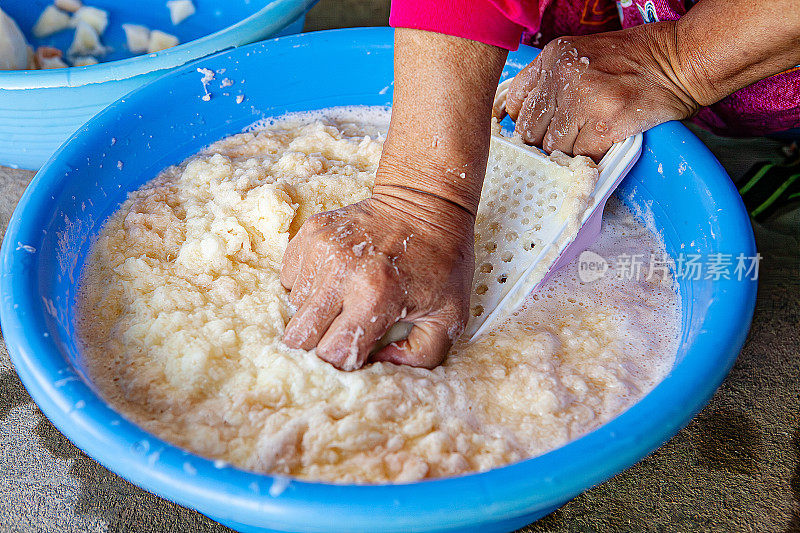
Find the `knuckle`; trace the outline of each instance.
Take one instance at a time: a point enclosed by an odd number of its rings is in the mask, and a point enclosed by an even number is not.
[[[542,146],[547,152],[551,152],[559,146],[559,142],[563,139],[564,135],[560,133],[558,124],[552,123],[548,128],[543,138],[542,142]]]
[[[620,140],[619,137],[622,136],[622,138],[626,137],[624,125],[620,119],[621,115],[619,114],[610,114],[605,117],[599,119],[593,124],[597,139],[596,144],[601,145],[610,144],[616,140]]]
[[[518,122],[515,130],[520,136],[523,141],[527,143],[531,143],[535,141],[533,133],[531,129],[527,124],[521,124]]]
[[[341,263],[344,262],[345,254],[342,253],[342,244],[332,238],[320,238],[314,244],[314,258],[321,258],[319,266],[321,270],[328,270],[334,268]]]
[[[384,270],[381,266],[380,269],[367,278],[363,280],[363,284],[360,291],[363,297],[373,303],[384,301],[390,301],[398,295],[399,291],[399,287],[397,281],[391,277],[389,273]]]
[[[623,112],[629,107],[635,96],[632,92],[616,85],[614,85],[602,91],[602,97],[598,100],[599,108],[604,110],[607,113],[614,113]]]
[[[582,155],[590,157],[596,161],[598,161],[605,153],[611,145],[611,142],[598,137],[594,135],[583,137],[580,142],[576,142],[574,149],[575,155]]]
[[[524,98],[526,92],[526,88],[532,77],[531,72],[524,69],[515,76],[508,90],[508,98],[512,99],[520,100]]]
[[[316,234],[325,231],[330,231],[332,226],[336,223],[339,213],[327,211],[329,212],[323,212],[317,213],[311,216],[304,222],[303,227],[309,232]]]
[[[307,232],[316,232],[326,225],[326,221],[323,213],[318,213],[311,216],[303,223],[301,231],[305,230]]]
[[[563,37],[552,40],[545,45],[542,49],[541,53],[537,56],[542,62],[546,58],[552,57],[560,53],[561,42],[565,39]]]
[[[533,120],[533,112],[542,99],[542,93],[538,86],[527,95],[520,112],[521,119],[526,121]]]

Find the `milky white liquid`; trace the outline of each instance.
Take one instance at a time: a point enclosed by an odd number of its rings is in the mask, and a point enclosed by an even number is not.
[[[475,343],[457,342],[443,365],[431,371],[378,362],[353,373],[338,371],[309,352],[287,348],[280,339],[292,312],[279,278],[281,258],[289,239],[310,215],[369,197],[390,113],[382,108],[348,108],[267,121],[245,134],[225,139],[161,175],[134,193],[106,223],[94,245],[81,282],[78,326],[90,375],[106,399],[119,411],[151,433],[201,455],[252,470],[336,482],[399,482],[482,471],[544,453],[592,430],[632,405],[664,377],[673,363],[678,344],[679,302],[670,277],[651,281],[614,278],[612,271],[598,280],[582,285],[572,264],[557,274],[514,316]],[[592,250],[609,259],[621,253],[661,253],[662,245],[614,199],[606,210],[603,233]]]

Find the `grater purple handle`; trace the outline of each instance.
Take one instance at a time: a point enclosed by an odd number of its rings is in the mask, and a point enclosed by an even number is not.
[[[537,288],[553,276],[556,272],[570,263],[595,242],[601,231],[603,213],[608,200],[621,182],[638,160],[641,151],[640,147],[635,157],[631,159],[620,173],[618,177],[603,197],[599,199],[591,214],[587,220],[579,230],[575,238],[562,252],[557,260],[550,268],[547,273],[537,285]]]

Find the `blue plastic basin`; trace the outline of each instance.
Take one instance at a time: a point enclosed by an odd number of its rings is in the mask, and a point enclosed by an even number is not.
[[[155,79],[170,69],[219,51],[274,36],[296,33],[302,30],[305,14],[318,0],[193,0],[197,9],[196,13],[177,26],[172,26],[165,0],[122,2],[115,0],[89,0],[86,4],[108,10],[110,18],[109,26],[102,38],[105,45],[113,49],[101,65],[40,71],[0,71],[0,165],[37,170],[73,132],[104,107],[145,83]],[[69,47],[74,31],[67,30],[43,39],[34,39],[30,31],[42,11],[52,0],[9,0],[2,2],[2,9],[16,21],[33,46],[46,45],[55,46],[64,51]],[[182,44],[159,53],[134,56],[127,51],[122,23],[141,24],[176,35]]]
[[[293,481],[284,488],[280,479],[226,467],[185,452],[150,435],[125,420],[98,397],[84,378],[73,328],[75,291],[90,241],[105,220],[131,192],[162,170],[226,135],[237,133],[258,118],[296,111],[351,104],[390,105],[392,93],[392,33],[390,29],[356,29],[292,36],[228,51],[177,70],[108,107],[71,138],[39,172],[21,200],[8,229],[2,251],[2,329],[16,369],[31,394],[48,418],[75,444],[106,467],[147,490],[196,510],[241,531],[502,531],[520,527],[554,510],[581,492],[632,465],[678,432],[707,402],[732,365],[747,335],[755,300],[756,281],[681,278],[679,285],[683,303],[682,341],[675,366],[666,379],[634,407],[588,435],[542,456],[484,473],[403,485],[345,486]],[[646,133],[642,157],[621,187],[621,196],[629,206],[650,210],[671,254],[755,254],[751,225],[739,197],[722,167],[696,137],[678,123],[667,123]],[[212,84],[213,99],[205,103],[196,67],[226,70],[247,99],[241,104]],[[509,58],[505,76],[513,75],[537,53],[525,46]]]

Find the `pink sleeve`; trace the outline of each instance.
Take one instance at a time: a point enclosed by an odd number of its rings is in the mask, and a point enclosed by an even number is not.
[[[451,35],[481,42],[510,50],[517,50],[523,30],[537,30],[541,16],[539,2],[534,0],[392,0],[389,24],[393,27],[413,28]]]

